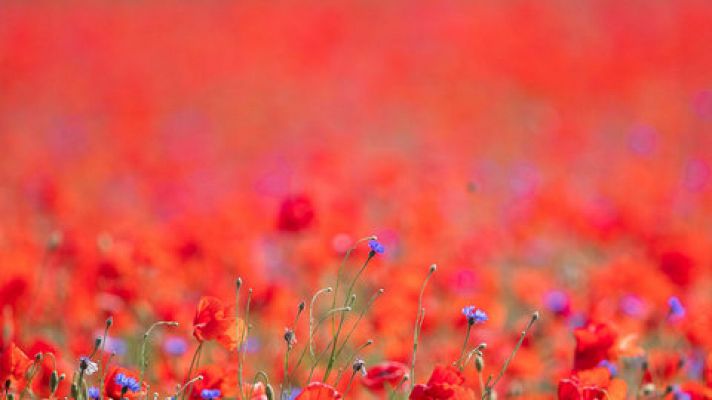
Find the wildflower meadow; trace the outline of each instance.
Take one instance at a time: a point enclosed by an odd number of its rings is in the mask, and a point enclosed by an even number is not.
[[[0,400],[236,400],[435,399],[688,400],[712,399],[712,2],[704,0],[302,1],[47,1],[0,1]]]

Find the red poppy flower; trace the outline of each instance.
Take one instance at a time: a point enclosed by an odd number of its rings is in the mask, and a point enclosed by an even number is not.
[[[300,195],[294,195],[284,199],[280,207],[277,225],[279,230],[289,232],[298,232],[307,229],[312,223],[314,219],[314,209],[312,203],[306,196]]]
[[[318,400],[341,399],[342,395],[332,387],[326,384],[319,382],[311,382],[294,400]]]
[[[194,328],[193,333],[194,337],[201,342],[205,341],[214,340],[221,344],[230,351],[235,350],[239,345],[243,335],[244,323],[241,319],[237,320],[235,316],[234,308],[226,306],[218,298],[207,296],[200,299],[194,319],[193,324]]]
[[[146,386],[139,382],[138,373],[122,367],[112,366],[108,371],[105,378],[105,396],[115,400],[120,400],[123,398],[127,398],[131,400],[140,399],[146,395]],[[123,387],[127,387],[126,393],[122,395]]]
[[[369,389],[375,391],[381,391],[385,389],[385,385],[388,384],[390,388],[395,388],[403,379],[409,368],[405,364],[398,362],[386,362],[371,367],[369,368],[366,376],[362,380],[362,384]]]
[[[588,323],[585,327],[579,328],[574,331],[574,335],[576,340],[576,346],[574,358],[574,370],[580,370],[589,369],[597,366],[600,361],[609,358],[609,352],[616,342],[617,334],[608,325],[601,323]]]
[[[0,358],[0,382],[6,382],[9,378],[14,384],[24,382],[25,377],[25,373],[32,363],[32,360],[18,347],[11,341],[4,349]]]
[[[626,396],[627,388],[625,381],[618,379],[611,379],[610,371],[606,368],[599,367],[586,370],[577,371],[570,377],[559,380],[558,391],[558,400],[601,400],[605,399],[616,400],[625,400]]]
[[[414,400],[434,400],[439,399],[462,400],[474,400],[475,396],[474,392],[465,386],[465,379],[459,371],[453,366],[446,366],[437,365],[433,371],[430,378],[426,384],[417,384],[411,393],[409,399]]]

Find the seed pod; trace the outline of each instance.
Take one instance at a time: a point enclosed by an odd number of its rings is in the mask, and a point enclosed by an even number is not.
[[[59,376],[56,370],[53,370],[50,376],[50,390],[53,395],[56,391],[59,383]]]
[[[482,371],[484,367],[484,358],[479,354],[477,354],[475,360],[475,365],[478,372],[482,372]]]

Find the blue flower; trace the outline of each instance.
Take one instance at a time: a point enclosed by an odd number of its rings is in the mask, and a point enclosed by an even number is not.
[[[141,389],[141,385],[139,383],[134,377],[127,376],[122,373],[118,373],[115,378],[115,383],[123,388],[127,388],[127,390],[133,392],[137,392]]]
[[[687,393],[682,391],[678,385],[674,385],[672,390],[673,394],[673,399],[676,400],[691,400],[691,395]]]
[[[678,298],[673,296],[668,299],[669,313],[669,318],[674,319],[680,319],[684,317],[686,312],[684,307]]]
[[[467,306],[462,309],[462,314],[467,318],[468,324],[472,325],[475,324],[483,323],[488,320],[488,316],[484,311],[473,306]]]
[[[562,313],[566,312],[569,307],[569,298],[565,292],[557,290],[555,290],[547,293],[545,299],[545,303],[548,308],[555,313]]]
[[[612,363],[607,360],[603,360],[597,365],[600,367],[604,367],[608,369],[611,376],[613,377],[617,376],[617,367]]]
[[[218,389],[203,389],[201,392],[201,398],[205,400],[212,400],[220,397],[222,392]]]
[[[167,339],[164,343],[163,347],[165,352],[171,355],[175,356],[179,356],[183,354],[187,351],[188,346],[186,341],[182,338],[178,337],[172,337]]]
[[[100,393],[99,389],[96,387],[90,387],[89,389],[88,387],[87,393],[88,397],[95,400],[99,399]]]
[[[372,253],[383,254],[385,250],[384,246],[381,243],[374,239],[370,239],[368,243]]]

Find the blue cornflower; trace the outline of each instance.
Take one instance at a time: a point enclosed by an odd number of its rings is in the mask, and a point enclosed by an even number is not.
[[[668,316],[672,319],[680,319],[684,317],[686,312],[684,307],[681,302],[677,297],[673,296],[668,299],[669,312]]]
[[[88,387],[87,393],[88,397],[95,400],[99,399],[100,393],[99,389],[96,387],[90,387],[89,389]]]
[[[613,377],[617,376],[617,367],[612,363],[607,360],[603,360],[597,365],[600,367],[604,367],[608,369],[611,376]]]
[[[475,324],[483,323],[488,320],[488,316],[484,311],[473,306],[467,306],[462,309],[462,314],[467,318],[468,324],[472,325]]]
[[[687,393],[682,391],[679,387],[679,386],[675,385],[673,388],[673,399],[676,400],[691,400],[691,395]]]
[[[222,392],[218,389],[203,389],[201,392],[201,398],[205,400],[212,400],[220,397]]]
[[[138,392],[141,388],[140,384],[134,377],[127,376],[122,373],[118,373],[115,378],[115,383],[123,389],[124,388],[132,392]]]
[[[545,297],[545,303],[548,308],[555,313],[563,313],[567,311],[569,307],[569,298],[565,292],[557,290],[555,290],[547,293]]]
[[[375,239],[371,239],[368,243],[372,253],[383,254],[385,250],[384,246],[378,241]]]
[[[187,351],[188,346],[186,341],[182,338],[178,337],[171,337],[166,340],[163,345],[164,351],[169,354],[175,356],[179,356],[183,354]]]

